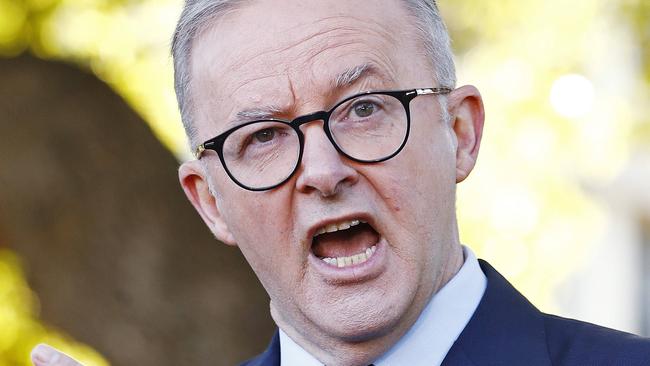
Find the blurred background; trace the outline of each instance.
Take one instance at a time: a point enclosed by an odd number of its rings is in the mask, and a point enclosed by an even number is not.
[[[182,0],[0,0],[0,366],[28,365],[28,352],[37,342],[49,342],[90,365],[231,365],[263,350],[273,330],[266,296],[237,250],[216,243],[183,196],[176,179],[177,165],[189,156],[174,97],[169,43]],[[438,1],[454,41],[460,84],[473,83],[482,91],[488,114],[478,167],[468,181],[459,186],[458,208],[462,241],[495,266],[537,306],[546,311],[650,336],[650,2],[643,0],[500,0],[496,1],[444,0]]]

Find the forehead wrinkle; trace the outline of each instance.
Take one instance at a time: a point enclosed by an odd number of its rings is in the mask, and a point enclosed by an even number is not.
[[[306,50],[298,54],[298,58],[304,58],[309,61],[322,52],[333,47],[341,46],[359,43],[358,39],[354,40],[360,34],[376,33],[380,37],[388,40],[387,44],[393,44],[397,41],[392,34],[376,23],[352,16],[339,15],[322,18],[308,24],[299,24],[289,28],[283,32],[297,34],[301,27],[317,24],[348,19],[353,19],[356,24],[365,24],[370,27],[331,24],[328,29],[322,29],[312,33],[303,36],[293,41],[278,48],[271,46],[258,52],[249,55],[241,54],[234,61],[231,65],[232,70],[236,70],[245,67],[252,63],[264,58],[265,56],[280,55],[296,47],[301,46],[306,47]],[[305,45],[310,43],[322,44],[314,55],[313,48]],[[351,39],[346,39],[347,35],[355,37]],[[320,41],[321,38],[325,38],[325,41]]]
[[[373,47],[375,51],[379,51],[375,45],[369,45],[363,40],[359,38],[360,30],[353,27],[337,27],[337,28],[315,33],[302,43],[300,44],[303,45],[308,41],[315,43],[318,47],[308,47],[306,46],[304,50],[298,54],[298,58],[303,59],[303,63],[308,63],[324,52],[333,50],[337,48],[348,46],[358,46],[361,51],[369,48],[367,47]],[[379,43],[389,46],[392,42],[387,42],[380,37],[376,37],[382,42]],[[329,34],[336,32],[336,33],[330,36]],[[321,42],[320,38],[325,38]]]
[[[311,34],[278,48],[271,46],[264,48],[258,52],[242,52],[236,55],[231,63],[225,68],[228,70],[236,71],[247,68],[251,64],[265,59],[265,56],[279,55],[296,47],[303,45],[311,39],[318,36],[319,32],[315,34]],[[329,33],[336,30],[329,30],[322,33],[323,34]],[[287,32],[290,32],[292,28]]]
[[[235,100],[234,96],[238,90],[250,83],[253,82],[270,78],[276,77],[279,75],[270,75],[266,76],[256,77],[247,79],[233,90],[223,95],[223,89],[228,89],[216,84],[208,83],[204,84],[210,97],[203,99],[205,100],[204,104],[205,108],[198,108],[198,111],[203,111],[208,113],[201,113],[203,119],[205,119],[214,123],[223,117],[230,120],[236,105],[229,109],[229,111],[224,114],[218,114],[213,112],[225,109],[224,108],[224,101],[229,100]],[[269,111],[272,108],[268,108]]]
[[[232,89],[228,96],[229,98],[233,99],[235,94],[237,94],[241,88],[245,87],[251,83],[267,79],[279,78],[286,75],[279,73],[273,73],[275,74],[257,76],[255,77],[251,77],[243,79],[243,81],[238,81],[236,87]],[[239,80],[236,77],[235,80]]]
[[[361,26],[345,26],[341,25],[332,27],[332,30],[346,30],[356,34],[360,31],[363,33],[369,30],[373,31],[382,37],[386,38],[392,43],[396,41],[392,33],[385,30],[391,27],[380,26],[375,22],[369,21],[362,18],[357,17],[349,15],[336,15],[334,16],[324,17],[314,22],[313,24],[328,22],[334,20],[342,20],[342,23],[346,19],[350,19],[354,20],[354,24],[363,24],[369,26],[370,29],[361,29]]]

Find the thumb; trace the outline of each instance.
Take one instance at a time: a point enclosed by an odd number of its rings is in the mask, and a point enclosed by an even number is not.
[[[31,359],[34,366],[84,366],[69,356],[45,344],[39,344],[32,350],[31,355]]]

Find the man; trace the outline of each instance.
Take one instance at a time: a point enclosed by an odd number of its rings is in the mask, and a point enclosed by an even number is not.
[[[455,188],[472,172],[479,150],[484,119],[481,95],[472,85],[455,88],[455,74],[447,33],[432,0],[302,1],[298,0],[188,1],[174,37],[176,88],[183,120],[197,158],[180,166],[179,175],[184,192],[214,235],[225,244],[239,247],[270,296],[270,312],[279,329],[266,352],[244,365],[504,365],[649,364],[650,341],[592,325],[541,314],[486,263],[480,264],[470,249],[460,245],[455,212]],[[49,353],[68,363],[73,361],[41,345],[33,354]]]

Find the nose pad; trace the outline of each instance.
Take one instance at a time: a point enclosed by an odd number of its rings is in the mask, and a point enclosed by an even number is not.
[[[354,184],[358,179],[358,173],[346,160],[339,152],[327,136],[322,126],[322,121],[321,124],[313,123],[304,126],[302,129],[304,137],[304,145],[303,154],[296,185],[298,190],[306,193],[312,191],[317,191],[324,197],[336,195],[341,187],[346,184]]]

